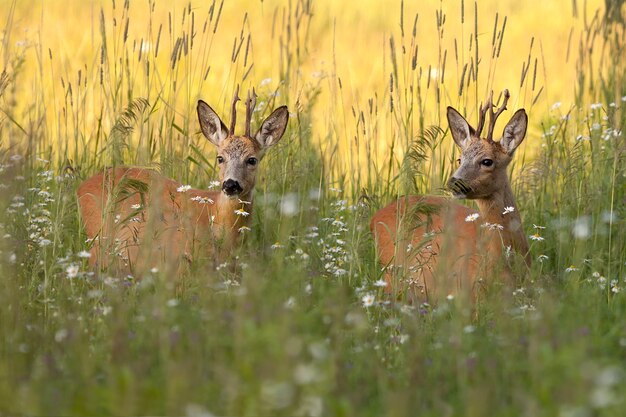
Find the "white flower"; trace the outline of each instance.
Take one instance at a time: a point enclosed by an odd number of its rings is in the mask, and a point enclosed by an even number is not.
[[[373,304],[374,306],[375,298],[373,294],[366,294],[361,299],[363,307],[365,307],[367,308],[372,306]]]
[[[79,269],[78,265],[72,264],[66,268],[67,277],[69,278],[73,278],[77,277],[78,273],[79,273]]]
[[[590,105],[591,110],[594,110],[602,108],[602,103],[595,103]]]
[[[533,224],[533,228],[538,229],[543,229],[547,228],[545,226],[541,226],[539,225]]]
[[[250,213],[245,211],[243,208],[238,208],[240,209],[234,210],[234,212],[237,216],[241,216],[246,217],[250,215]]]
[[[545,240],[544,238],[537,233],[536,233],[532,235],[529,235],[529,238],[534,241],[541,241]]]
[[[569,273],[570,272],[578,271],[578,268],[572,265],[573,266],[567,267],[565,271]]]
[[[211,198],[199,196],[195,196],[190,198],[191,201],[195,201],[199,203],[200,204],[214,204],[214,200],[211,199]]]
[[[91,253],[83,250],[84,251],[81,251],[76,255],[80,258],[89,258],[91,257]]]
[[[490,230],[503,230],[504,228],[503,226],[497,223],[492,223],[486,222],[480,227],[487,228]]]
[[[556,102],[551,106],[551,110],[553,110],[553,111],[558,109],[559,108],[560,108],[562,103],[560,102]]]
[[[479,218],[480,216],[480,214],[478,213],[473,213],[469,215],[465,218],[466,223],[467,222],[473,222]]]
[[[208,188],[212,188],[216,187],[220,185],[220,182],[218,181],[211,181],[209,184]]]
[[[41,240],[40,238],[39,245],[42,247],[49,246],[52,242],[48,239],[42,238]]]
[[[183,185],[177,188],[177,192],[182,193],[184,193],[188,191],[192,188],[190,185]]]
[[[451,301],[455,299],[453,298],[455,298],[453,294],[448,294],[446,298],[447,298],[447,300]]]
[[[539,258],[537,258],[540,263],[542,263],[550,258],[547,255],[543,254],[542,254],[537,257]]]
[[[386,281],[382,279],[379,279],[373,283],[374,286],[379,287],[386,287],[388,285]]]
[[[503,213],[501,214],[505,215],[509,213],[511,213],[515,211],[515,208],[512,206],[507,206],[509,207],[505,207]]]
[[[131,204],[131,209],[136,210],[141,208],[141,204],[133,204],[132,206]]]
[[[271,249],[275,250],[278,249],[283,248],[284,246],[278,242],[277,242],[272,245],[271,244]]]
[[[243,226],[238,229],[239,234],[240,233],[242,233],[247,232],[251,230],[251,228],[246,226]]]

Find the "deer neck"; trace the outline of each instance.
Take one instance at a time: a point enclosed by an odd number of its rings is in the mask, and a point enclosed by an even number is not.
[[[248,227],[253,207],[252,201],[253,197],[252,193],[233,198],[227,197],[224,193],[220,192],[216,200],[216,217],[214,220],[215,224],[221,227],[227,231],[229,230],[236,235],[239,234],[239,229],[243,227]]]
[[[506,181],[505,186],[500,190],[487,198],[476,200],[482,218],[485,223],[501,225],[503,228],[500,233],[503,241],[492,240],[493,250],[501,252],[504,247],[509,246],[525,258],[526,263],[529,264],[530,259],[528,242],[522,226],[522,221],[510,184]],[[514,211],[504,209],[512,207]]]

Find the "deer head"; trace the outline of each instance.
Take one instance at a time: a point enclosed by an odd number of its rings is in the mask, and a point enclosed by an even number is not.
[[[498,141],[493,141],[493,133],[497,117],[506,109],[506,105],[509,98],[509,92],[505,89],[503,103],[494,114],[493,91],[484,107],[480,107],[478,129],[473,129],[461,114],[452,107],[448,107],[447,115],[451,133],[456,145],[461,149],[460,165],[446,184],[456,198],[487,199],[496,192],[503,189],[508,183],[506,169],[511,161],[515,150],[522,142],[526,133],[528,118],[524,109],[517,110],[504,129],[502,138]],[[490,116],[487,136],[481,139],[481,132],[485,122],[487,110]]]
[[[236,115],[236,104],[239,99],[237,87],[232,104],[231,124],[229,131],[216,113],[205,101],[199,100],[197,108],[198,116],[203,135],[217,147],[217,160],[219,167],[219,175],[222,191],[229,198],[240,198],[244,199],[249,196],[255,185],[257,164],[263,157],[266,150],[277,143],[282,137],[286,129],[288,118],[288,110],[286,106],[282,106],[273,111],[268,118],[264,121],[256,134],[252,137],[250,127],[252,115],[256,102],[256,92],[249,93],[246,102],[246,117],[245,134],[240,136],[235,135]]]

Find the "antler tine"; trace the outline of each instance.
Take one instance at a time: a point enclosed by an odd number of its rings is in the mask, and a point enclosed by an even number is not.
[[[248,90],[248,97],[246,101],[246,120],[245,135],[250,138],[251,130],[251,124],[252,114],[254,109],[256,105],[256,100],[257,96],[256,95],[254,87],[252,90],[252,95]]]
[[[232,103],[231,110],[231,120],[230,131],[230,135],[234,135],[235,131],[236,121],[236,104],[240,99],[238,95],[239,89],[239,84],[237,84]]]
[[[483,130],[486,117],[487,110],[492,107],[492,100],[493,92],[491,92],[490,96],[486,103],[482,105],[479,111],[479,120],[478,125],[476,131],[476,137],[480,137],[482,130]]]
[[[493,141],[493,133],[495,126],[496,121],[499,116],[506,108],[507,103],[510,97],[510,94],[507,88],[503,92],[504,97],[502,105],[498,109],[494,114],[493,105],[490,109],[490,120],[487,137],[487,140]]]

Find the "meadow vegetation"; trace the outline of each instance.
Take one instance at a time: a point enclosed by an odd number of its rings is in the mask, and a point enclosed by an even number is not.
[[[626,24],[623,0],[546,2],[531,11],[519,9],[519,2],[365,2],[361,8],[350,2],[304,0],[227,2],[219,0],[172,5],[156,2],[103,1],[89,3],[73,0],[64,2],[5,1],[1,9],[0,150],[0,415],[180,415],[201,416],[444,415],[621,416],[626,405],[626,133]],[[421,306],[387,296],[369,228],[371,213],[404,194],[441,194],[458,156],[442,115],[451,104],[475,124],[480,101],[506,87],[512,94],[509,110],[527,108],[531,128],[512,165],[512,184],[531,245],[533,266],[514,288],[494,286],[475,309],[454,297]],[[257,125],[277,106],[288,104],[291,118],[285,137],[261,162],[252,226],[236,254],[241,271],[200,259],[181,277],[156,269],[138,278],[88,269],[89,245],[79,218],[75,191],[80,182],[107,166],[142,165],[199,188],[213,187],[217,175],[214,148],[201,136],[194,108],[199,98],[211,104],[228,124],[230,99],[237,84],[260,94],[253,124]]]

